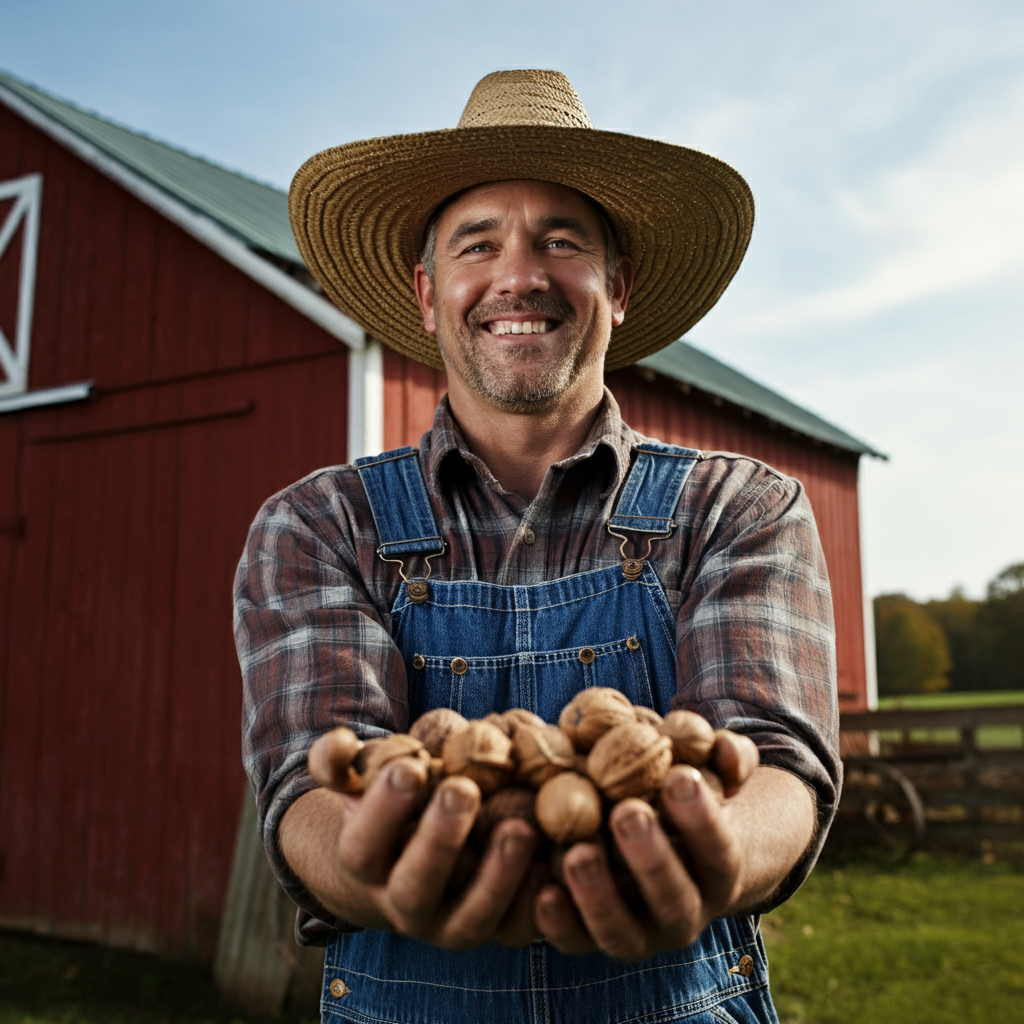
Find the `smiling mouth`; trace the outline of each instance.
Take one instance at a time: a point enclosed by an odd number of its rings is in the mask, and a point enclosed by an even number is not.
[[[521,335],[544,334],[558,326],[558,321],[543,319],[542,320],[528,321],[495,320],[487,323],[486,327],[492,335],[503,335],[510,334]]]

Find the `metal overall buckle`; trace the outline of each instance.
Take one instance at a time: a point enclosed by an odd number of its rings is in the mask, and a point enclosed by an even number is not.
[[[607,528],[610,535],[622,540],[620,547],[620,555],[623,559],[622,568],[624,578],[628,581],[635,581],[642,575],[646,561],[650,556],[652,546],[655,541],[665,539],[671,536],[677,524],[672,519],[664,519],[667,524],[665,532],[649,536],[645,554],[640,559],[627,557],[625,548],[630,539],[611,527],[611,520],[606,521]],[[632,518],[637,519],[661,519],[661,517],[620,515],[615,515],[616,519]]]
[[[404,559],[393,559],[384,557],[381,546],[376,550],[382,561],[398,564],[400,576],[406,585],[408,595],[411,601],[418,604],[425,602],[429,596],[429,588],[428,581],[432,572],[431,559],[444,555],[447,550],[447,542],[441,537],[442,550],[431,555],[423,555],[426,566],[426,574],[420,579],[409,580],[404,571]]]

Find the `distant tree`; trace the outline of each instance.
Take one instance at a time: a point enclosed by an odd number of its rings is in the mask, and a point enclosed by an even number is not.
[[[979,623],[988,637],[990,666],[990,689],[1024,690],[1024,563],[1017,563],[1007,567],[994,577],[987,586],[987,597],[979,613]]]
[[[874,610],[879,692],[885,694],[940,691],[950,688],[949,672],[952,666],[949,644],[942,627],[917,603],[903,594],[889,594],[874,598]]]
[[[929,601],[923,605],[924,609],[943,629],[948,641],[952,664],[950,675],[950,688],[957,691],[972,690],[987,690],[992,688],[991,647],[987,624],[983,623],[981,613],[984,602],[968,598],[960,587],[953,589],[948,599]]]

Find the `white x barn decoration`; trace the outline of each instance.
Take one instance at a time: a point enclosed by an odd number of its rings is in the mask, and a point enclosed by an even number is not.
[[[14,198],[14,202],[0,226],[0,261],[18,260],[18,247],[10,245],[22,224],[17,302],[13,339],[8,338],[0,324],[0,396],[21,394],[27,390],[32,318],[42,190],[42,174],[32,174],[0,183],[0,202]]]

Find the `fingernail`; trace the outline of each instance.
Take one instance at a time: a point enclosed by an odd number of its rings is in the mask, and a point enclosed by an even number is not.
[[[403,793],[407,793],[418,788],[422,781],[421,775],[411,764],[398,760],[391,766],[388,776],[389,784],[393,790]]]
[[[441,795],[440,802],[442,810],[446,813],[452,815],[461,815],[475,810],[472,794],[466,792],[461,786],[446,786],[441,788]]]
[[[567,869],[569,874],[573,881],[582,886],[591,887],[599,881],[601,873],[599,859],[595,857],[589,857]]]
[[[639,810],[635,810],[624,814],[616,819],[616,831],[628,840],[634,841],[643,840],[649,835],[651,820],[649,815]]]
[[[510,834],[502,837],[500,844],[500,850],[503,858],[510,867],[518,867],[532,854],[532,843],[529,838],[516,834]]]
[[[694,768],[687,770],[680,770],[673,773],[665,788],[666,795],[674,802],[683,803],[692,801],[698,795],[699,775]]]

